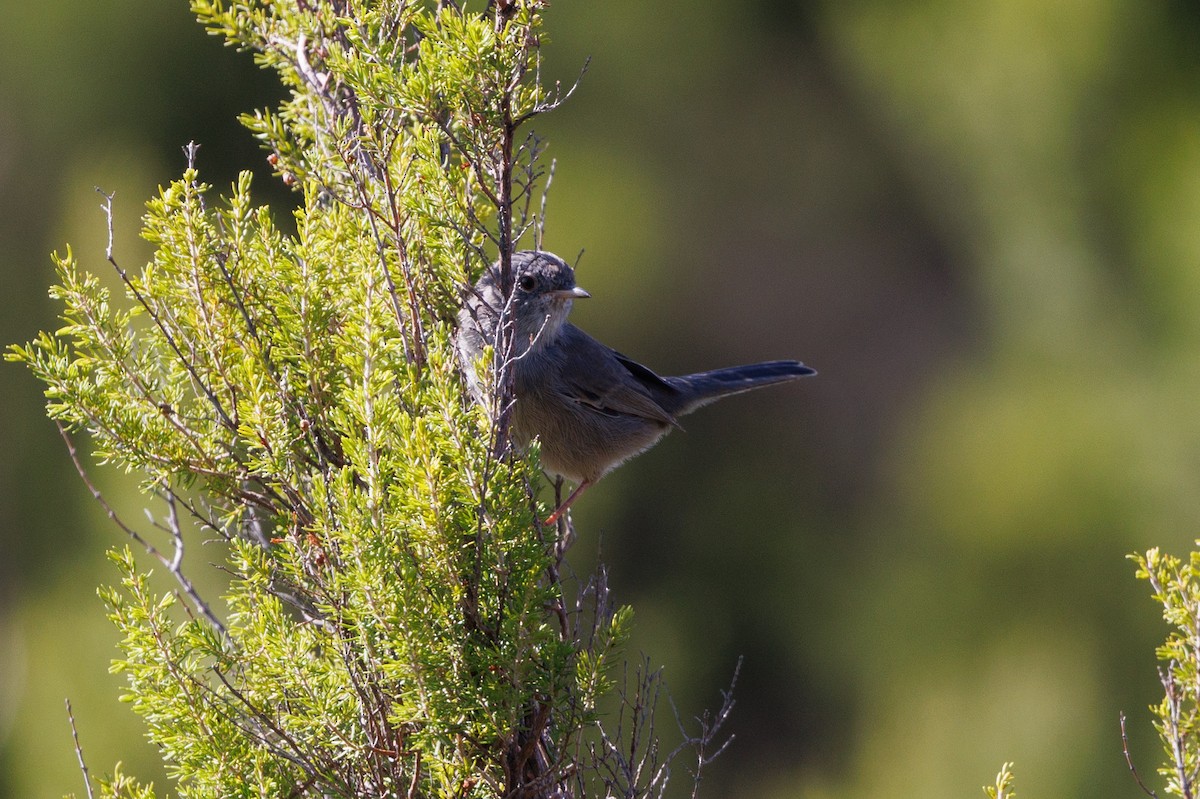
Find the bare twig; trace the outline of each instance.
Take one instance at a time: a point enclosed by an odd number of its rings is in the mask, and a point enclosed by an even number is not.
[[[590,55],[585,61],[571,87],[563,94],[560,82],[556,82],[552,99],[548,99],[538,104],[529,111],[514,120],[515,124],[519,125],[538,115],[554,110],[567,101],[575,92],[590,67]]]
[[[680,730],[685,736],[685,742],[668,757],[668,762],[683,748],[690,747],[694,749],[696,756],[696,765],[693,774],[693,784],[692,799],[696,799],[702,778],[703,768],[722,754],[735,738],[731,735],[717,745],[716,751],[709,751],[719,733],[732,712],[735,703],[733,695],[744,659],[739,657],[728,689],[722,692],[722,703],[714,717],[710,718],[706,711],[698,720],[700,727],[699,735],[688,737],[673,701],[671,702]]]
[[[551,158],[551,163],[542,190],[541,202],[535,230],[535,249],[541,250],[544,236],[544,230],[547,212],[548,194],[555,175],[557,160]]]
[[[114,523],[136,543],[168,569],[196,608],[220,634],[222,638],[227,638],[227,629],[182,570],[184,543],[175,508],[174,496],[168,496],[168,528],[172,536],[173,552],[169,557],[158,549],[121,519],[92,482],[68,433],[61,423],[56,421],[56,425],[68,449],[68,453],[79,475],[95,501],[99,503],[110,520]]]
[[[94,799],[94,795],[88,768],[85,761],[80,742],[70,700],[66,698],[65,703],[75,751],[78,763],[81,770],[84,781],[88,799]]]
[[[1124,712],[1120,712],[1119,719],[1121,732],[1122,748],[1125,759],[1129,769],[1135,781],[1141,790],[1148,796],[1157,799],[1157,793],[1149,788],[1144,782],[1133,762],[1130,750],[1128,737],[1126,730],[1126,716]]]

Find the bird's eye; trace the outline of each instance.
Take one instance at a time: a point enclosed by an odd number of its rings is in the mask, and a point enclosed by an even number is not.
[[[517,282],[518,287],[523,291],[528,292],[532,291],[535,287],[536,283],[535,279],[529,275],[524,275],[519,278]]]

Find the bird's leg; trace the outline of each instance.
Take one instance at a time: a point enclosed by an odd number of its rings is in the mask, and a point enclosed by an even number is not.
[[[591,481],[585,479],[575,488],[565,501],[558,505],[555,511],[545,520],[544,524],[548,526],[556,523],[557,521],[585,489],[591,485]],[[559,490],[561,483],[561,477],[556,483],[556,502],[559,496]]]
[[[557,537],[554,549],[556,563],[561,564],[565,553],[573,541],[574,537],[574,530],[567,515],[557,518]],[[562,488],[565,480],[560,474],[555,477],[555,504],[556,508],[562,504]]]

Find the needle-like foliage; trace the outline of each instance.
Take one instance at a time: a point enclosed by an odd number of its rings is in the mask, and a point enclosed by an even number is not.
[[[1154,548],[1141,555],[1131,556],[1137,565],[1137,577],[1149,581],[1154,593],[1154,599],[1162,605],[1164,619],[1171,628],[1163,645],[1158,648],[1159,678],[1164,690],[1164,700],[1151,708],[1164,751],[1164,763],[1157,771],[1164,780],[1166,793],[1190,799],[1198,795],[1200,776],[1200,551],[1193,551],[1186,560],[1165,554]],[[1126,759],[1136,780],[1146,794],[1155,795],[1145,784],[1135,768],[1124,733],[1125,719],[1121,718]]]
[[[141,532],[108,513],[178,583],[175,591],[156,590],[128,547],[113,550],[121,581],[102,592],[124,640],[115,669],[129,676],[129,700],[165,759],[177,795],[193,797],[481,797],[662,796],[671,760],[647,726],[659,688],[657,672],[639,666],[618,690],[619,654],[631,612],[610,606],[602,573],[567,592],[560,534],[538,523],[536,453],[510,448],[504,426],[512,403],[503,335],[490,359],[494,401],[482,408],[466,399],[451,326],[468,285],[496,258],[507,270],[512,250],[542,229],[531,198],[544,187],[540,142],[523,128],[571,93],[542,83],[539,66],[543,2],[496,0],[476,9],[449,2],[318,0],[192,0],[200,22],[278,73],[292,95],[279,109],[246,116],[281,179],[301,198],[294,234],[282,232],[268,209],[255,204],[248,173],[222,196],[203,182],[190,145],[186,172],[147,204],[143,235],[156,247],[149,264],[129,269],[112,249],[111,197],[107,259],[124,290],[116,297],[68,251],[57,258],[63,327],[9,353],[45,383],[49,408],[88,487],[92,486],[73,437],[85,433],[97,458],[140,475],[146,491],[163,503],[153,530]],[[209,598],[190,580],[186,547],[206,538],[230,578],[225,596]],[[98,781],[105,797],[149,797],[156,792],[118,772]],[[696,750],[696,774],[729,705],[677,751]],[[608,696],[619,728],[606,733],[598,709]]]

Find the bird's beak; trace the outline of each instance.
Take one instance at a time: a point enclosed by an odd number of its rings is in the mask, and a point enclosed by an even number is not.
[[[577,286],[570,289],[561,290],[554,293],[562,299],[582,299],[591,297],[590,293],[580,287]]]

